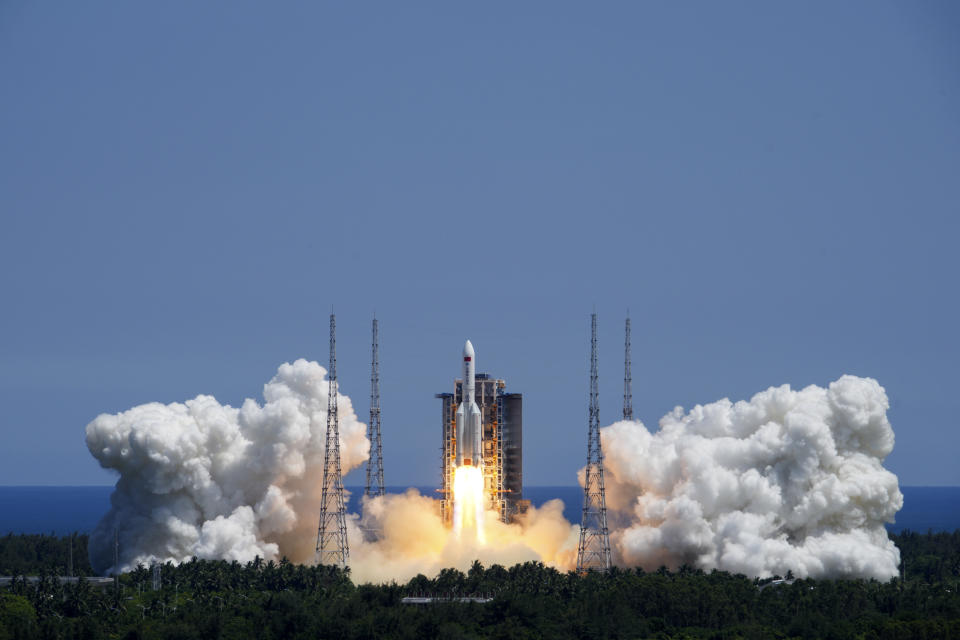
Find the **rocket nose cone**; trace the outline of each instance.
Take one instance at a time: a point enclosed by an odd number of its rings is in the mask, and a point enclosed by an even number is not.
[[[475,354],[473,346],[471,342],[467,340],[464,346],[463,352],[463,356],[473,358]]]

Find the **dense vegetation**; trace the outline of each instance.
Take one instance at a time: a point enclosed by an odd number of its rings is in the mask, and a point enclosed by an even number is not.
[[[19,638],[643,638],[943,638],[960,637],[960,533],[893,535],[905,558],[906,577],[885,583],[860,580],[754,580],[722,572],[705,572],[684,567],[677,571],[616,570],[606,575],[579,576],[528,563],[508,568],[476,564],[466,573],[448,568],[432,579],[420,575],[403,585],[353,585],[348,573],[331,568],[256,561],[246,564],[195,560],[179,566],[164,565],[161,590],[151,590],[151,571],[143,567],[120,577],[121,591],[95,589],[85,582],[63,586],[50,576],[62,573],[68,540],[44,536],[8,536],[0,539],[0,571],[40,573],[44,578],[34,585],[19,579],[0,593],[0,639]],[[493,594],[493,600],[485,604],[448,602],[426,606],[401,604],[402,597],[422,593],[438,595]],[[86,549],[86,539],[78,535],[74,554],[77,572],[90,571],[78,548]]]
[[[71,536],[59,537],[51,535],[19,535],[9,534],[0,539],[0,575],[6,576],[21,575],[39,575],[45,573],[60,575],[69,575],[70,546],[73,546],[73,576],[91,576],[96,575],[89,562],[88,546],[88,536],[84,534],[75,534]]]

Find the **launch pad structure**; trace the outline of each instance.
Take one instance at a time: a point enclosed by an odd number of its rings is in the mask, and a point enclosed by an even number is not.
[[[522,393],[506,393],[506,381],[478,372],[475,376],[475,401],[481,412],[482,444],[483,493],[488,501],[484,508],[497,512],[501,521],[510,522],[527,510],[531,501],[523,499],[522,458]],[[457,378],[454,383],[454,392],[435,394],[442,401],[441,436],[441,514],[445,524],[451,524],[453,513],[453,473],[456,465],[457,445],[457,409],[463,399],[463,379]]]
[[[319,564],[334,565],[345,568],[349,561],[349,552],[346,525],[345,499],[343,486],[339,437],[338,402],[338,390],[336,362],[335,315],[330,313],[330,333],[327,422],[321,504],[316,551],[316,558]]]
[[[585,471],[583,509],[576,569],[581,574],[593,571],[608,572],[611,566],[611,553],[605,499],[603,457],[599,427],[598,352],[597,341],[597,315],[594,311],[591,318],[590,376],[587,465]],[[629,351],[627,351],[627,361],[629,364]]]
[[[379,369],[379,333],[378,322],[375,315],[372,321],[371,389],[370,400],[370,417],[367,429],[367,437],[370,442],[370,453],[367,461],[366,472],[366,482],[364,494],[369,497],[385,496],[381,432],[380,382]]]

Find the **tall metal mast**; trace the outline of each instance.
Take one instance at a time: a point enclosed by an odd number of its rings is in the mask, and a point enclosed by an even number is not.
[[[611,557],[605,500],[603,469],[603,458],[599,430],[597,332],[597,313],[592,313],[591,321],[590,393],[588,451],[584,490],[584,503],[577,559],[577,572],[582,573],[590,571],[607,572],[611,565]]]
[[[116,601],[119,602],[120,596],[120,591],[119,578],[120,574],[119,559],[119,536],[118,529],[115,525],[114,532],[114,564],[113,568],[114,586],[114,596]]]
[[[624,384],[623,417],[624,420],[633,420],[632,378],[631,365],[631,320],[630,322],[629,311],[625,323],[625,365]]]
[[[371,379],[370,412],[367,434],[370,444],[370,454],[367,462],[365,495],[371,497],[381,496],[385,494],[382,455],[379,364],[378,345],[378,322],[374,315],[372,323],[372,346]]]
[[[342,481],[339,434],[336,369],[335,314],[330,314],[330,331],[327,422],[321,506],[316,552],[319,564],[334,565],[345,568],[349,559],[349,551],[346,531],[344,493]]]

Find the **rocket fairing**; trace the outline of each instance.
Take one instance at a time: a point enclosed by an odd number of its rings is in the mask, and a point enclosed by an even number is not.
[[[467,339],[463,351],[463,369],[462,400],[456,413],[456,466],[482,466],[481,429],[481,414],[475,400],[475,353],[471,342]]]

